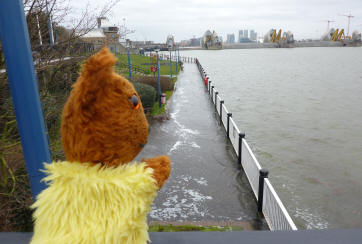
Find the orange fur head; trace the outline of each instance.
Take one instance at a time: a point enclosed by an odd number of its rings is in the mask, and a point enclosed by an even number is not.
[[[63,147],[67,160],[71,161],[99,163],[106,165],[114,166],[130,162],[141,150],[147,140],[148,134],[148,125],[139,96],[131,83],[127,80],[114,72],[113,67],[116,62],[116,58],[107,48],[103,48],[102,50],[88,59],[83,66],[80,76],[74,85],[72,91],[63,111],[61,130]],[[139,105],[134,105],[137,100]]]

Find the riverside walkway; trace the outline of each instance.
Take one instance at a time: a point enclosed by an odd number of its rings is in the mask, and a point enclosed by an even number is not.
[[[264,229],[265,225],[260,225],[261,221],[257,213],[256,204],[247,180],[240,170],[240,166],[236,164],[236,156],[232,150],[232,146],[225,136],[225,132],[219,124],[219,120],[216,116],[214,108],[210,102],[197,68],[196,64],[184,64],[184,71],[180,73],[175,91],[168,106],[170,118],[165,121],[154,121],[150,123],[151,130],[148,142],[143,150],[136,159],[151,157],[164,154],[170,156],[172,163],[172,169],[170,178],[159,193],[156,199],[149,217],[149,221],[165,222],[169,223],[181,221],[185,223],[199,223],[207,225],[234,225],[241,226],[246,229]]]

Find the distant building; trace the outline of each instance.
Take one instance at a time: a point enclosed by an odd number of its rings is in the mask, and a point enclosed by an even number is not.
[[[243,34],[243,30],[239,30],[238,35],[238,42],[241,43],[244,36]]]
[[[94,49],[99,49],[104,45],[106,44],[106,36],[101,28],[97,28],[92,30],[86,31],[81,31],[76,34],[80,35],[80,40],[85,43],[88,43],[93,45]]]
[[[192,37],[194,38],[191,38],[190,42],[190,46],[201,46],[202,38],[203,37],[198,38]]]
[[[239,30],[238,35],[238,42],[241,43],[246,43],[250,42],[250,40],[248,36],[248,30]]]
[[[250,40],[252,41],[256,41],[257,39],[257,33],[253,30],[251,30],[250,33]]]
[[[226,43],[235,43],[235,35],[233,34],[227,34],[227,38]]]
[[[248,30],[244,30],[244,38],[249,38],[248,34]]]

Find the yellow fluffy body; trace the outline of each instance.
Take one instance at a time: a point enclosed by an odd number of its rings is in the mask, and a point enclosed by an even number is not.
[[[32,244],[45,243],[70,243],[74,244],[81,243],[104,243],[131,244],[146,243],[149,238],[147,230],[146,218],[157,191],[157,184],[152,176],[153,170],[145,167],[145,163],[133,163],[116,167],[105,168],[100,165],[92,165],[84,163],[72,163],[66,162],[55,162],[45,165],[47,176],[45,180],[50,186],[42,192],[32,207],[36,209],[34,214],[35,226]]]

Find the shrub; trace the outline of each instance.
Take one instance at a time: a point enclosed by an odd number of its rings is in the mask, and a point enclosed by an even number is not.
[[[156,97],[156,91],[153,87],[149,85],[136,82],[133,84],[137,92],[141,99],[143,106],[143,107],[148,108],[153,107]]]
[[[157,90],[158,88],[158,84],[157,77],[147,76],[137,76],[139,77],[134,77],[133,80],[137,82],[150,85],[155,89]],[[168,77],[161,76],[160,79],[160,83],[162,92],[173,90],[174,86],[174,82]]]

